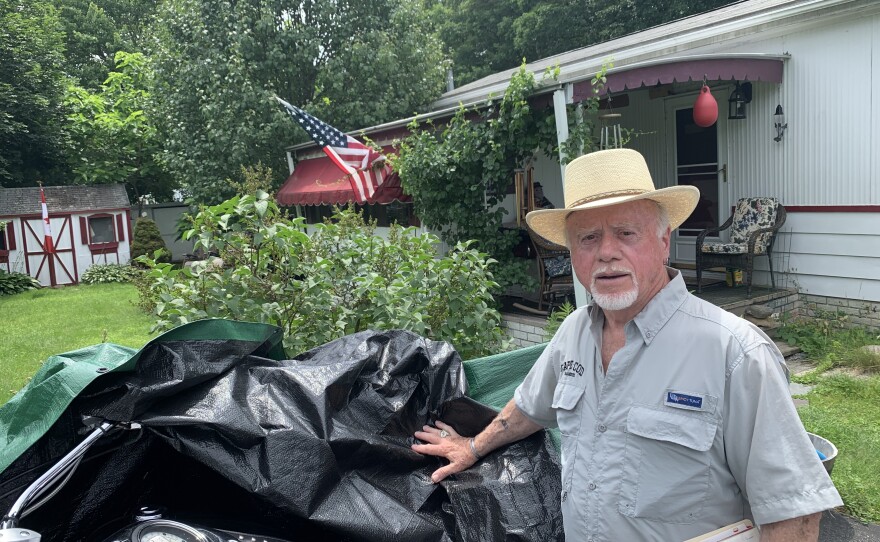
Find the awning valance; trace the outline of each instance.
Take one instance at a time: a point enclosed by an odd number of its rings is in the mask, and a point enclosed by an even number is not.
[[[642,63],[611,70],[607,75],[605,90],[612,93],[637,89],[643,86],[651,86],[676,82],[702,81],[705,76],[708,81],[759,81],[775,83],[782,83],[784,56],[755,55],[753,56],[710,56],[670,58]],[[579,102],[592,96],[592,87],[590,79],[574,84],[573,101]]]
[[[300,161],[278,192],[276,198],[279,204],[284,206],[299,205],[343,205],[356,200],[350,182],[336,165],[327,157],[319,157]],[[396,171],[377,190],[374,203],[387,204],[396,200],[403,201],[410,201],[410,197],[404,194]],[[386,153],[394,151],[390,146],[383,149]]]

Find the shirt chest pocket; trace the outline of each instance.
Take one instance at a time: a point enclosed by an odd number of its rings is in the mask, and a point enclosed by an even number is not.
[[[566,502],[571,483],[571,478],[574,471],[574,465],[577,460],[578,448],[578,436],[580,429],[583,406],[584,385],[580,386],[559,382],[554,390],[553,400],[551,405],[556,411],[557,424],[562,436],[561,441],[562,446],[561,455],[563,491],[562,496],[563,509],[571,504]]]
[[[698,518],[709,491],[712,449],[718,421],[701,413],[678,411],[636,405],[630,408],[626,421],[626,442],[623,475],[621,481],[618,508],[623,515],[672,523],[692,523]]]
[[[576,435],[579,431],[582,407],[581,400],[585,390],[583,386],[560,382],[555,386],[553,400],[551,405],[556,411],[557,423],[561,433],[565,435]]]

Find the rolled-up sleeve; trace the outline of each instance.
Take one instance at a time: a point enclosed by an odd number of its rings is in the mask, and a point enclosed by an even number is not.
[[[515,403],[522,413],[532,421],[544,427],[557,427],[556,411],[552,406],[554,393],[559,377],[560,367],[559,363],[567,341],[576,340],[578,331],[583,324],[582,318],[586,316],[583,309],[579,309],[564,320],[559,329],[514,394]]]
[[[739,486],[748,501],[755,520],[758,524],[771,523],[811,514],[842,505],[841,498],[829,477],[804,429],[790,395],[784,369],[777,351],[767,343],[757,343],[744,351],[732,366],[726,390],[724,425],[724,443],[729,467]]]
[[[558,364],[552,362],[557,356],[553,354],[556,350],[553,341],[544,351],[521,384],[516,389],[514,395],[515,402],[520,411],[533,422],[545,427],[557,427],[555,412],[551,405],[555,387],[558,379],[558,374],[555,369]]]

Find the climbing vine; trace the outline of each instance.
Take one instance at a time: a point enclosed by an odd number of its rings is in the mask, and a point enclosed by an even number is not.
[[[398,144],[399,153],[393,161],[405,191],[413,197],[414,210],[425,225],[437,231],[442,239],[450,246],[466,241],[475,241],[479,250],[488,254],[498,263],[492,272],[502,291],[512,285],[533,286],[535,281],[527,274],[527,262],[513,256],[513,249],[520,241],[519,231],[501,228],[507,211],[500,205],[513,181],[516,169],[523,167],[540,153],[555,157],[559,155],[553,106],[535,107],[530,99],[545,81],[557,79],[559,70],[548,70],[540,84],[523,64],[513,76],[503,97],[471,108],[461,107],[447,124],[441,126],[429,121],[410,123],[411,134]],[[584,115],[583,121],[576,123],[574,106],[570,106],[570,140],[562,149],[566,159],[594,149],[592,115]],[[598,110],[599,100],[598,91],[580,107],[587,112]],[[605,67],[593,82],[594,89],[604,84]]]

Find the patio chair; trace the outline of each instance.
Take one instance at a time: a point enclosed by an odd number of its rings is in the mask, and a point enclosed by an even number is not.
[[[761,198],[745,198],[738,201],[733,215],[721,226],[700,231],[696,241],[696,259],[697,293],[701,293],[702,270],[721,266],[742,269],[744,273],[744,282],[747,287],[747,295],[751,298],[754,258],[763,256],[767,256],[770,270],[771,285],[775,290],[775,282],[772,263],[772,249],[776,234],[785,222],[786,214],[785,207],[774,198],[759,197]],[[707,236],[719,233],[730,228],[730,241],[726,243],[705,241]]]
[[[540,282],[538,309],[542,310],[545,299],[551,309],[558,297],[563,297],[573,294],[574,290],[570,254],[567,247],[556,244],[540,236],[525,225],[537,257]]]

